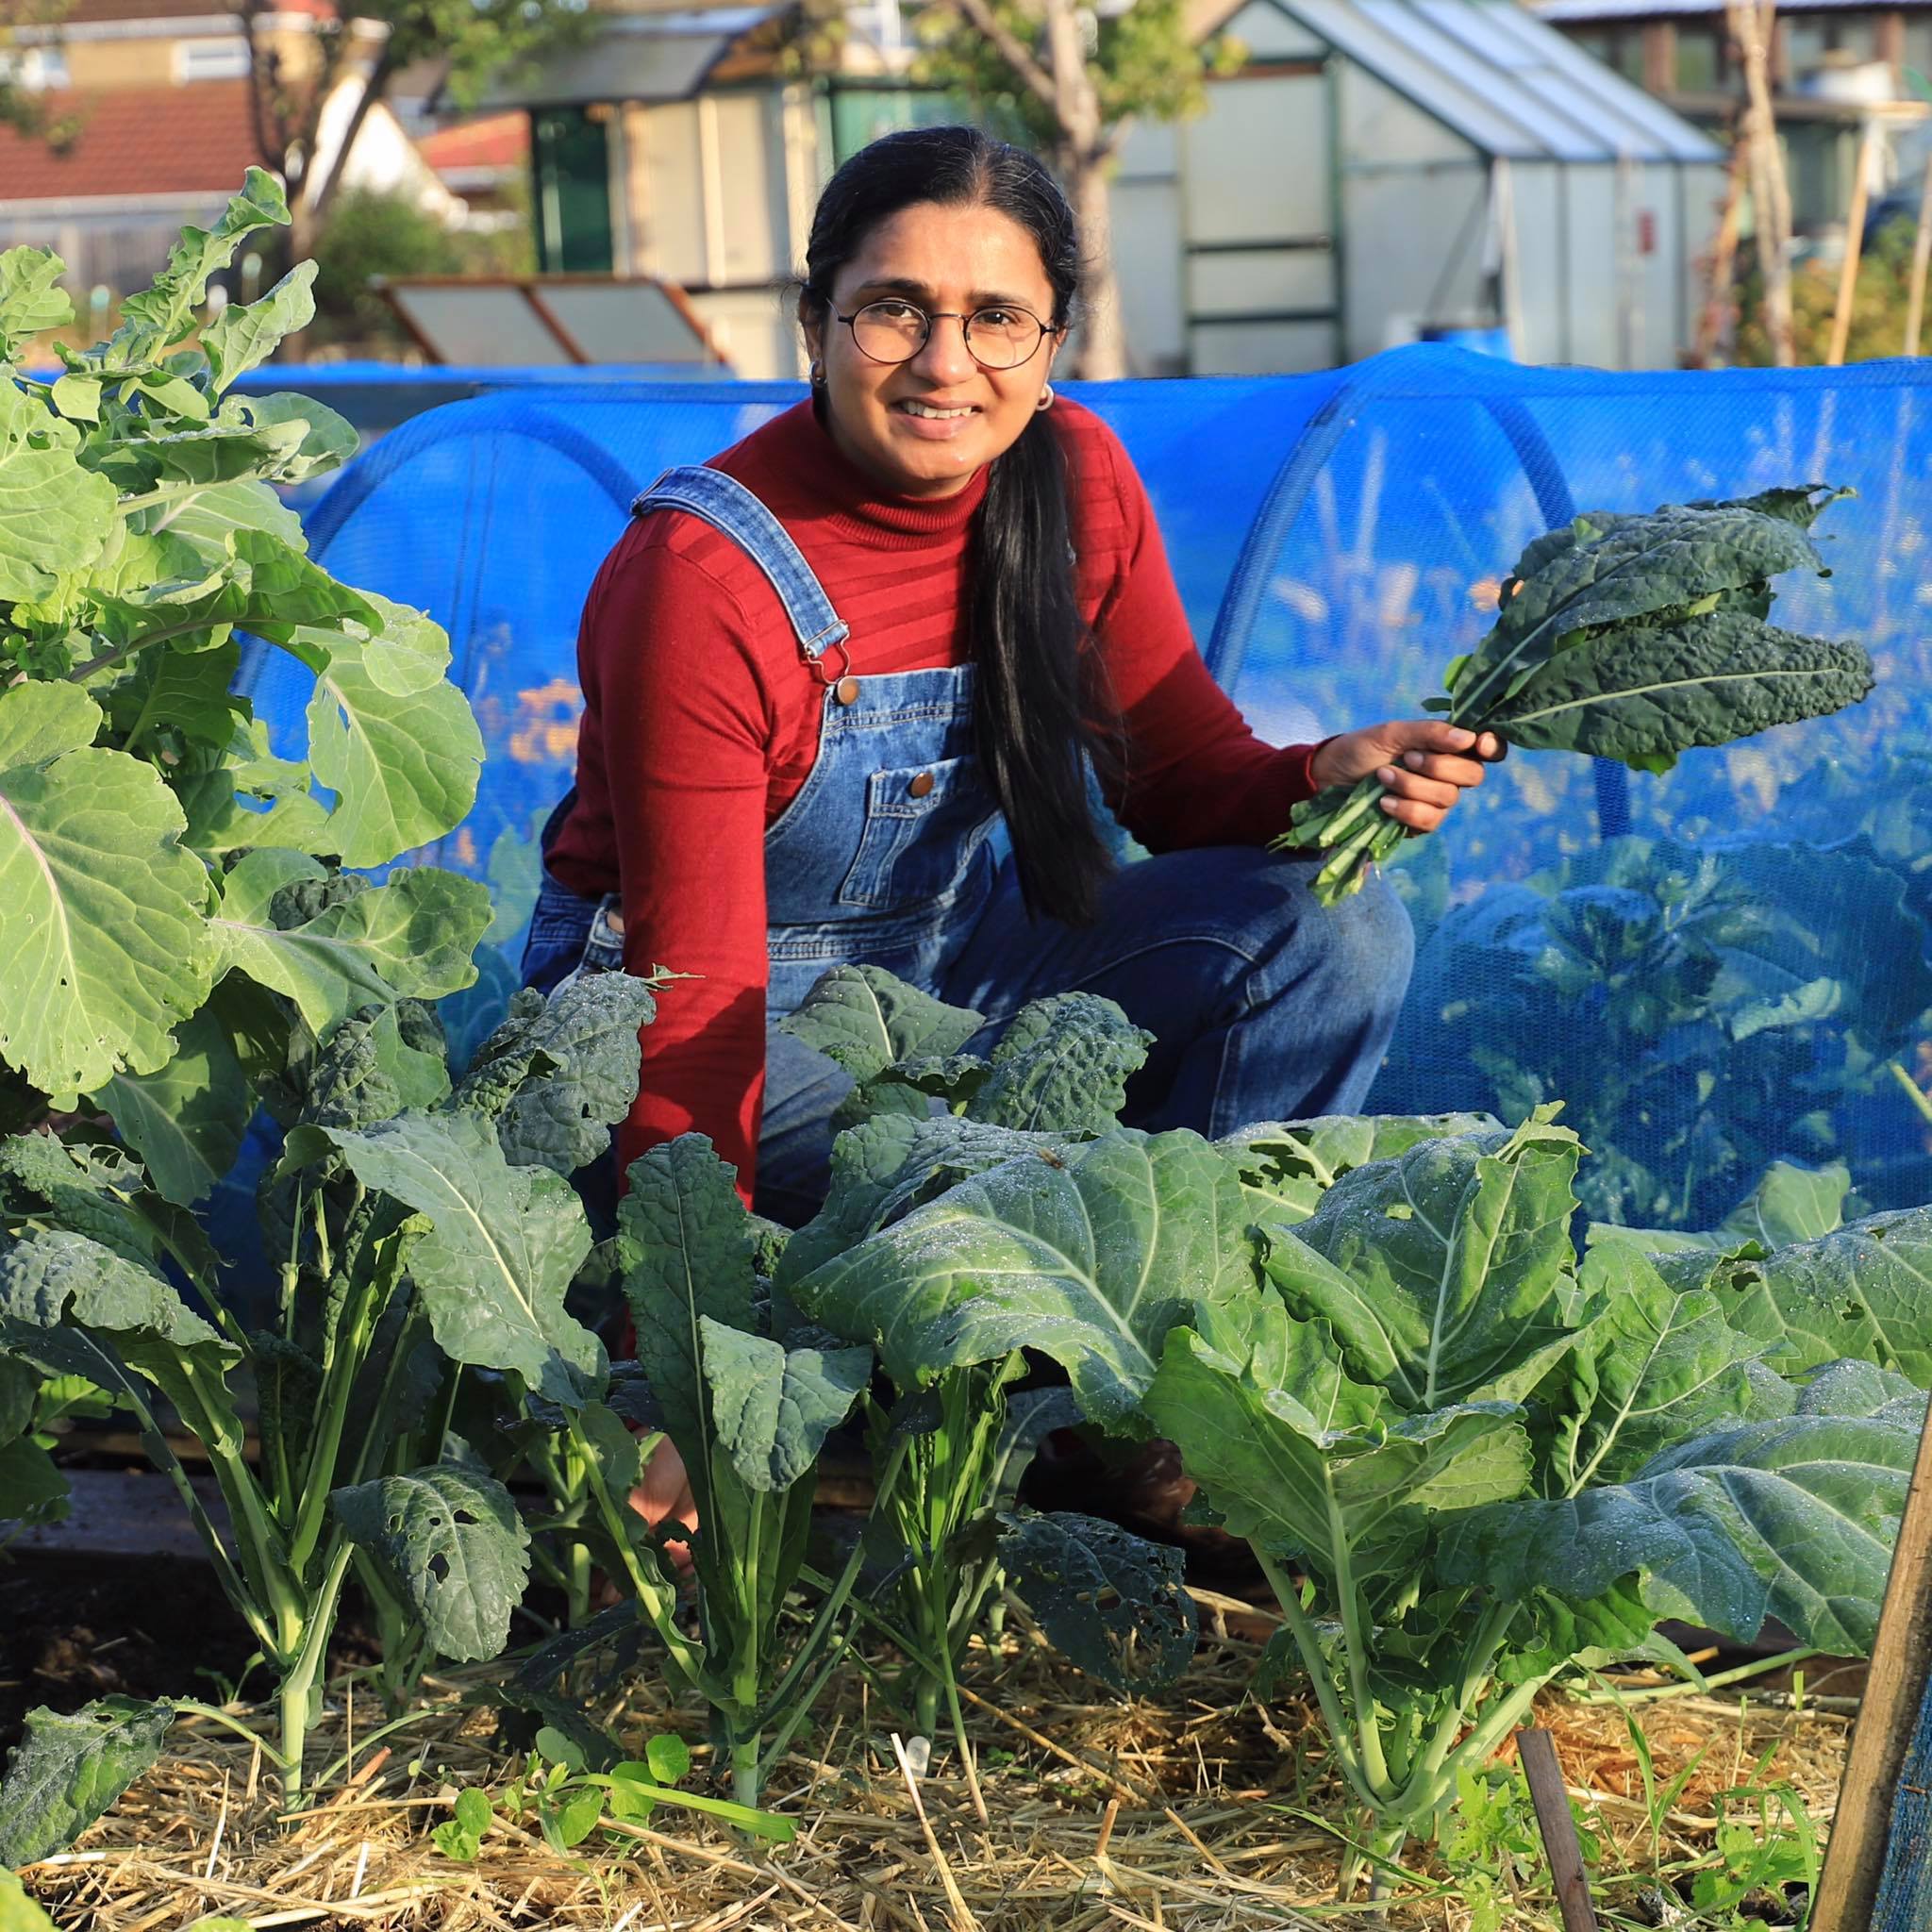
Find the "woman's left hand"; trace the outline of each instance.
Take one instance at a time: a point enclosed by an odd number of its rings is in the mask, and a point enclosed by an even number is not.
[[[1442,721],[1389,721],[1335,738],[1319,749],[1311,771],[1320,788],[1350,784],[1372,775],[1379,779],[1389,794],[1381,802],[1381,810],[1411,829],[1426,833],[1438,828],[1462,791],[1482,785],[1487,764],[1502,759],[1507,747],[1492,733],[1476,734]]]

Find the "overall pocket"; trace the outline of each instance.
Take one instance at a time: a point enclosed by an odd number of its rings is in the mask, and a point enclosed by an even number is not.
[[[995,822],[997,814],[974,757],[969,756],[876,771],[868,778],[864,824],[858,850],[839,893],[841,904],[876,910],[931,903],[956,885]]]

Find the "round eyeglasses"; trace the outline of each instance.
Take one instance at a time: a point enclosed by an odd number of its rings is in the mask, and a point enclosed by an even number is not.
[[[852,315],[837,315],[837,320],[849,326],[859,353],[881,364],[907,363],[924,347],[937,320],[960,319],[966,349],[984,368],[1005,370],[1018,367],[1031,358],[1045,337],[1057,330],[1025,310],[1007,305],[987,306],[966,315],[956,311],[928,312],[901,299],[886,299],[863,305]]]

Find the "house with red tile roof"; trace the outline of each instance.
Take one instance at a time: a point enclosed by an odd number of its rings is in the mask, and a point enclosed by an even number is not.
[[[219,0],[76,0],[56,25],[16,27],[0,45],[0,55],[44,108],[35,131],[0,125],[0,249],[24,243],[56,250],[80,289],[102,285],[117,294],[142,286],[161,265],[180,226],[212,221],[251,165],[275,165],[258,106],[254,73],[273,59],[279,85],[297,85],[322,69],[316,25],[337,19],[331,0],[276,0],[275,10],[255,16],[253,43],[241,17]],[[422,158],[393,112],[378,103],[364,116],[341,175],[341,185],[407,192],[447,220],[460,219],[464,206]],[[374,47],[352,42],[323,111],[319,133],[324,149],[348,126]],[[358,23],[349,32],[374,32],[374,24]]]

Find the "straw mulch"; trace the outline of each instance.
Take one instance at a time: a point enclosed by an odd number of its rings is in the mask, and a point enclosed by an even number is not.
[[[501,1786],[508,1758],[491,1740],[493,1718],[460,1703],[461,1679],[431,1679],[424,1713],[371,1748],[356,1744],[383,1720],[354,1677],[337,1682],[308,1759],[310,1774],[346,1758],[292,1824],[277,1820],[272,1777],[249,1741],[202,1718],[179,1722],[167,1756],[75,1850],[29,1869],[25,1879],[64,1932],[175,1932],[203,1914],[233,1915],[257,1927],[511,1928],[541,1924],[614,1932],[1113,1932],[1116,1927],[1250,1932],[1365,1924],[1366,1906],[1333,1906],[1344,1807],[1324,1767],[1318,1722],[1302,1705],[1251,1695],[1257,1652],[1253,1617],[1208,1614],[1200,1655],[1180,1687],[1158,1703],[1112,1701],[1024,1629],[974,1662],[968,1712],[990,1824],[980,1823],[955,1755],[941,1739],[916,1782],[892,1747],[895,1719],[856,1676],[846,1678],[773,1784],[767,1803],[797,1824],[794,1844],[759,1846],[661,1806],[649,1827],[609,1825],[563,1857],[547,1848],[533,1821],[497,1817],[474,1864],[444,1857],[427,1837],[464,1786]],[[1641,1707],[1659,1784],[1702,1752],[1663,1828],[1662,1862],[1707,1853],[1723,1794],[1774,1752],[1758,1783],[1790,1782],[1816,1824],[1829,1822],[1850,1722],[1843,1712],[1815,1661],[1803,1707],[1749,1685],[1750,1697],[1685,1697]],[[1654,1851],[1624,1711],[1551,1696],[1539,1720],[1555,1731],[1564,1774],[1611,1846],[1600,1873],[1648,1869]],[[1410,1932],[1463,1932],[1470,1919],[1425,1850],[1410,1849],[1417,1883],[1390,1907],[1386,1924]],[[630,1746],[664,1730],[701,1738],[702,1721],[643,1677],[598,1712]],[[1513,1926],[1555,1927],[1555,1909],[1533,1872],[1521,1883]],[[266,1726],[268,1709],[237,1713]]]

